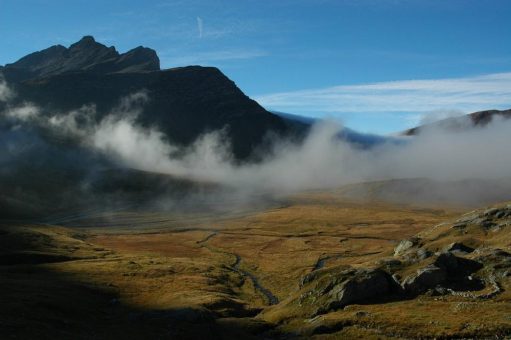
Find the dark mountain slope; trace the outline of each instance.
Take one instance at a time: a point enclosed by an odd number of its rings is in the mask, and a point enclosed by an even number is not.
[[[62,113],[89,104],[96,105],[99,119],[117,105],[122,97],[140,91],[146,91],[149,99],[138,121],[146,126],[153,126],[163,132],[170,141],[180,145],[188,145],[203,133],[224,128],[235,158],[239,160],[248,160],[256,148],[263,146],[266,134],[273,133],[282,136],[287,136],[293,133],[283,119],[267,111],[244,94],[235,84],[216,68],[195,66],[163,70],[159,70],[159,61],[155,51],[140,47],[120,55],[113,47],[107,47],[94,41],[93,37],[85,37],[68,48],[57,46],[29,55],[0,69],[8,83],[13,87],[17,94],[16,101],[21,102],[29,101],[43,108],[43,113],[50,114]]]

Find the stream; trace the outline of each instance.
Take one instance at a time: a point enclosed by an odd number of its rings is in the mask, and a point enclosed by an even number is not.
[[[250,279],[256,291],[257,291],[265,297],[269,305],[274,305],[279,303],[278,299],[269,289],[264,287],[260,282],[258,278],[254,274],[243,269],[241,269],[241,265],[242,259],[238,254],[226,252],[222,250],[213,249],[206,244],[209,240],[219,233],[216,231],[210,234],[202,240],[197,242],[197,243],[213,252],[219,252],[235,257],[235,261],[231,268],[235,272],[242,276],[242,277]]]

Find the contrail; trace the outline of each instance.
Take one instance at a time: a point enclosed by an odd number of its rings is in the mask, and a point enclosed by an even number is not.
[[[202,38],[203,34],[203,21],[201,17],[197,17],[197,25],[199,38]]]

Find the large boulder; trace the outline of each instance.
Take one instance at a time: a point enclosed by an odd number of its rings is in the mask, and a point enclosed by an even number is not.
[[[403,281],[402,286],[405,291],[410,294],[420,294],[425,292],[430,289],[431,289],[444,282],[447,278],[447,274],[445,270],[434,265],[429,265],[424,268],[420,269],[414,274],[409,276]]]
[[[390,293],[394,289],[395,282],[389,274],[380,269],[362,269],[354,270],[352,269],[336,271],[334,269],[318,277],[304,287],[305,292],[300,295],[299,304],[315,306],[314,310],[314,315],[323,314],[329,311],[338,309],[354,303],[366,302],[371,299],[380,298]]]
[[[483,266],[480,262],[455,256],[455,255],[449,252],[446,252],[439,255],[435,261],[434,265],[446,271],[449,276],[466,276],[471,274],[482,268]]]
[[[402,287],[407,294],[415,295],[423,293],[438,286],[446,287],[455,290],[473,290],[482,288],[479,280],[473,279],[470,275],[483,267],[481,263],[476,261],[455,256],[450,251],[439,255],[432,264],[420,269],[415,273],[405,278],[402,283]]]

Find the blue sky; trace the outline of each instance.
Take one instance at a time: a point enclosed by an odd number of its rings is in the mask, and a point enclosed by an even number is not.
[[[100,1],[0,0],[0,31],[1,35],[0,64],[12,62],[29,53],[56,44],[68,45],[89,34],[106,45],[114,45],[123,52],[139,45],[151,47],[157,50],[164,68],[192,64],[218,66],[247,94],[269,109],[319,117],[339,118],[352,128],[369,132],[388,133],[410,127],[425,119],[437,118],[490,108],[511,108],[511,1],[481,0],[211,0]]]

